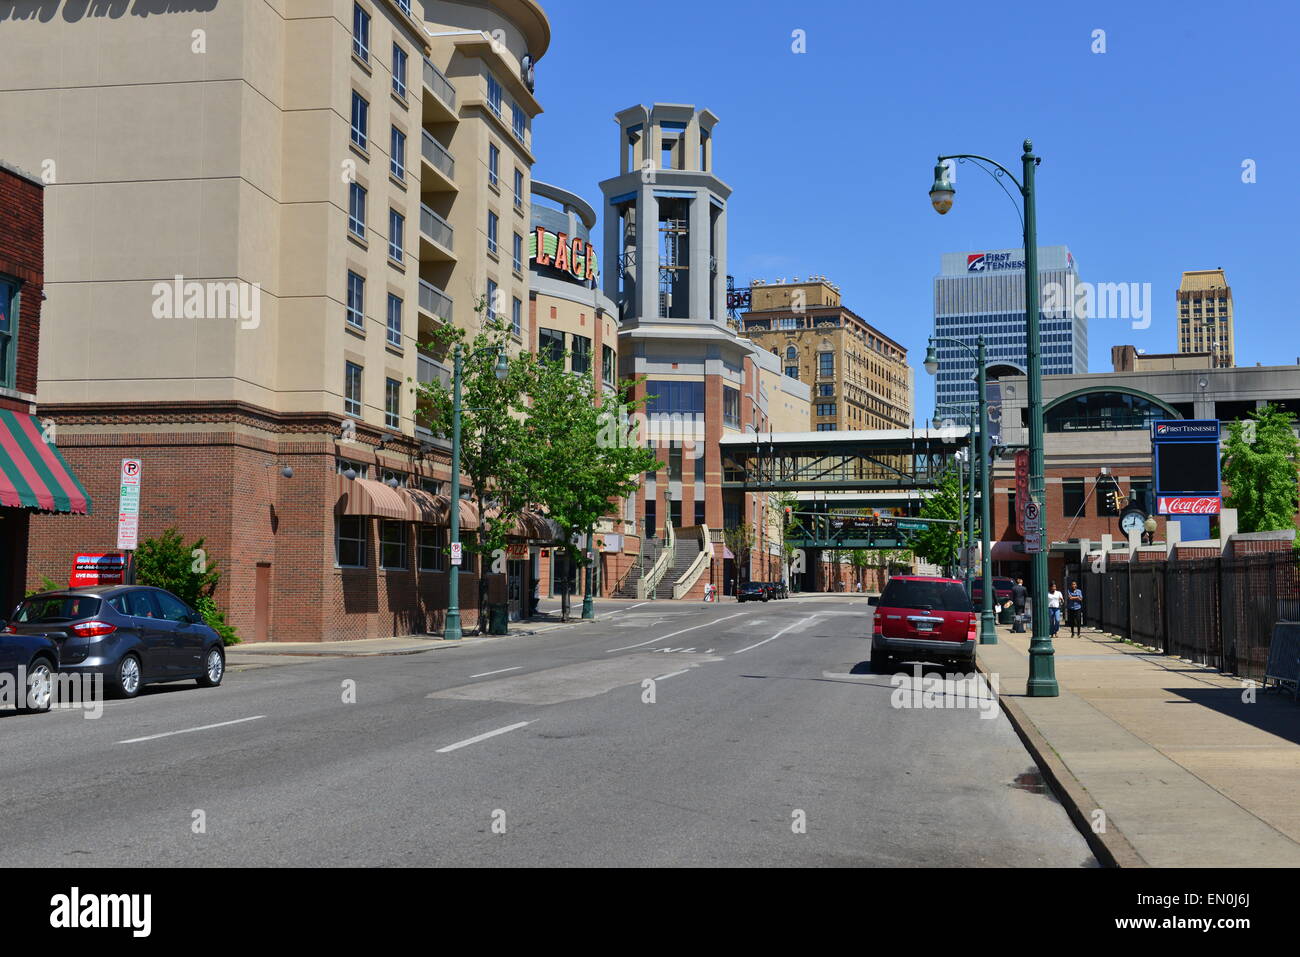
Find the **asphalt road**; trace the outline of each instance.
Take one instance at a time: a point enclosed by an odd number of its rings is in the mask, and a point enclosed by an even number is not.
[[[0,864],[7,866],[666,865],[1097,866],[1085,843],[1052,795],[1032,787],[1034,765],[1005,719],[972,685],[925,698],[870,672],[866,600],[841,596],[743,604],[647,603],[541,635],[477,641],[410,656],[308,659],[229,673],[221,689],[198,689],[193,682],[149,688],[135,701],[109,701],[97,720],[74,711],[0,717]],[[894,707],[900,695],[910,704],[931,700],[965,707]]]

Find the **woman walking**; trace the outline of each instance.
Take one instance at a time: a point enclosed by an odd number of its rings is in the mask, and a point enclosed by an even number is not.
[[[1050,586],[1048,597],[1048,606],[1050,622],[1050,635],[1055,637],[1060,628],[1064,597],[1058,587],[1057,583],[1053,581]]]
[[[1076,579],[1072,580],[1066,597],[1067,601],[1068,620],[1073,637],[1081,637],[1083,610],[1083,594]]]

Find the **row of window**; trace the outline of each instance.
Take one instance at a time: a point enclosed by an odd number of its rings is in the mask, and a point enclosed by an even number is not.
[[[350,361],[345,361],[344,402],[344,413],[350,416],[361,418],[363,413],[363,366]],[[399,429],[401,420],[401,381],[393,378],[385,378],[385,426],[392,429]]]
[[[364,329],[365,301],[365,277],[349,269],[347,276],[347,298],[345,314],[348,324],[358,329]],[[386,340],[389,345],[400,349],[403,345],[403,316],[404,302],[402,298],[390,292],[387,296],[386,311]]]
[[[378,568],[385,570],[409,570],[412,547],[412,532],[414,528],[414,548],[417,571],[446,572],[449,560],[449,530],[444,527],[412,524],[404,521],[383,519],[379,521]],[[370,563],[369,532],[370,520],[363,516],[341,516],[336,519],[336,564],[343,568],[367,568]],[[477,556],[467,547],[462,553],[461,571],[472,574],[478,570]],[[462,543],[472,545],[476,533],[461,532]]]

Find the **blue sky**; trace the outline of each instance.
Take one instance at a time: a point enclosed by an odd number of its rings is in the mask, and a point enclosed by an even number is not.
[[[907,347],[916,373],[918,420],[929,416],[934,386],[920,364],[932,323],[932,281],[942,252],[1019,247],[1021,226],[1011,203],[989,177],[967,165],[959,167],[955,208],[943,218],[933,212],[926,197],[937,153],[982,153],[1019,172],[1020,143],[1028,135],[1043,160],[1037,174],[1039,243],[1069,245],[1084,281],[1152,284],[1151,326],[1135,330],[1127,319],[1090,321],[1090,371],[1110,371],[1109,346],[1129,342],[1150,352],[1176,351],[1174,292],[1183,269],[1224,268],[1234,291],[1238,364],[1290,364],[1300,357],[1297,255],[1300,251],[1300,58],[1294,53],[1300,6],[1293,3],[948,4],[660,0],[651,5],[600,0],[542,0],[553,26],[553,44],[537,68],[538,96],[545,109],[534,126],[538,178],[579,192],[598,206],[598,182],[618,172],[616,111],[636,103],[693,103],[716,112],[714,171],[732,187],[727,264],[736,281],[825,274],[841,286],[845,304]],[[1242,162],[1255,161],[1257,182],[1242,183]],[[806,34],[807,53],[790,50],[795,29]],[[1105,30],[1106,53],[1092,53],[1094,30]]]

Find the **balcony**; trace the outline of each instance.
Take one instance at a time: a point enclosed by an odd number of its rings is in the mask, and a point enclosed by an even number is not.
[[[421,279],[419,283],[418,303],[420,311],[444,323],[450,323],[452,319],[453,301],[439,288],[426,280]]]
[[[423,60],[424,106],[424,119],[428,122],[456,122],[459,118],[456,109],[456,95],[455,90],[443,73],[426,58]]]
[[[427,192],[441,190],[458,190],[455,181],[455,161],[451,155],[427,130],[423,130],[421,152],[424,163],[435,175],[421,178],[422,191]]]
[[[431,356],[421,351],[417,355],[417,382],[422,385],[428,385],[436,382],[445,388],[450,388],[452,372],[448,367]]]
[[[426,205],[421,204],[420,217],[420,261],[455,261],[456,257],[453,251],[453,243],[454,231],[448,222]]]

